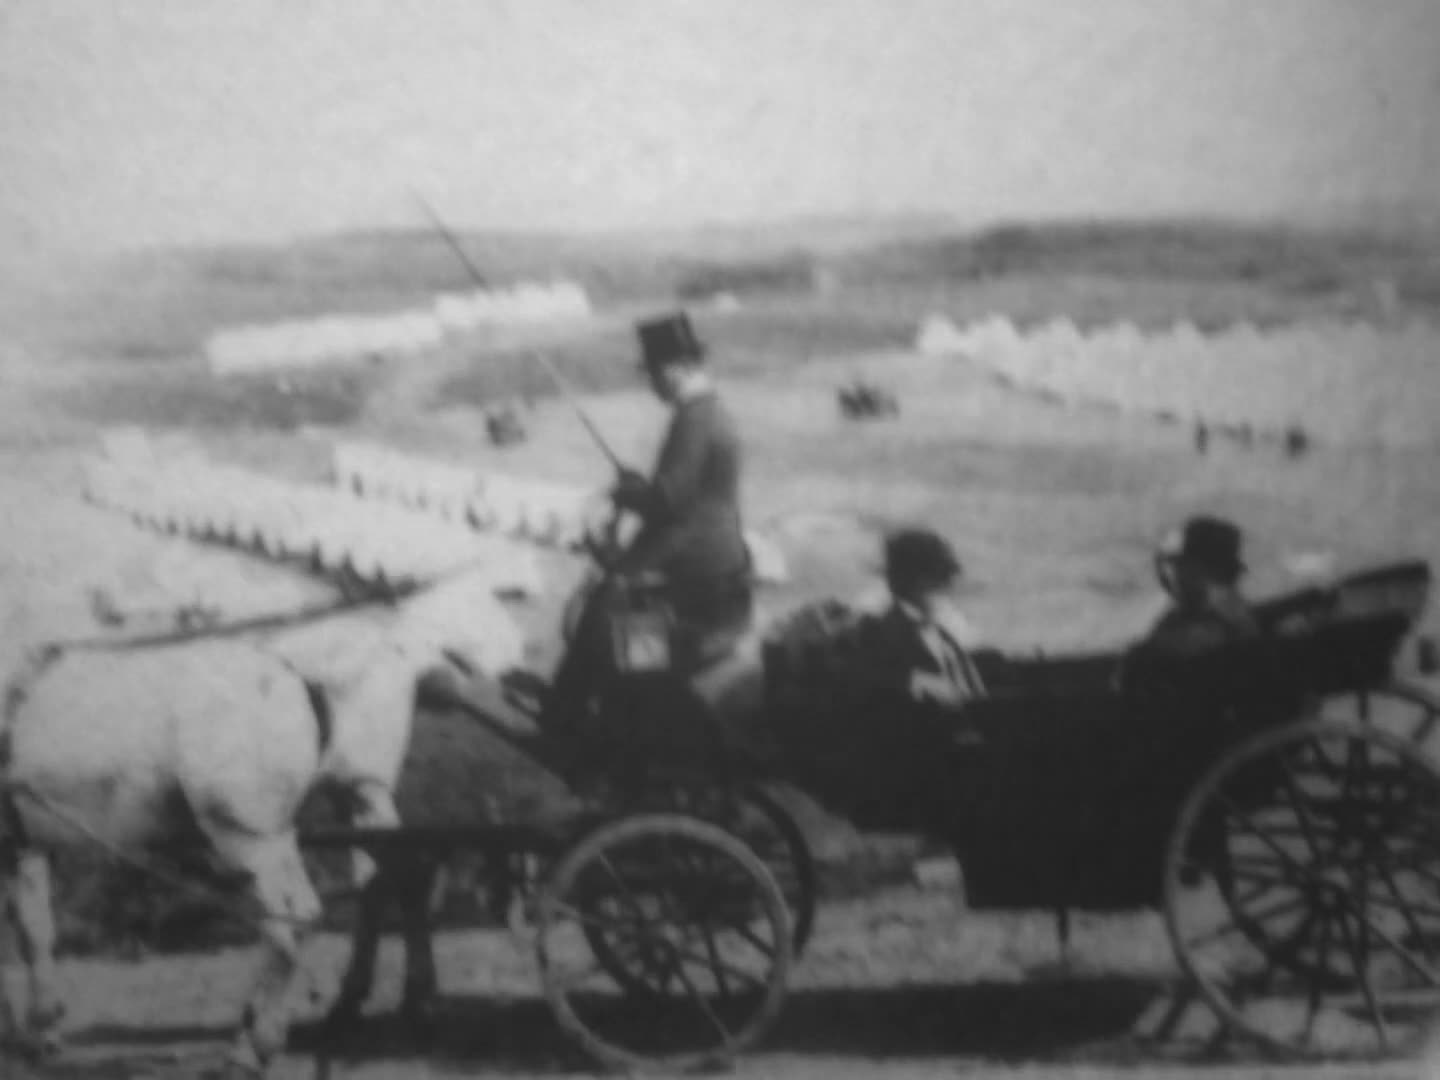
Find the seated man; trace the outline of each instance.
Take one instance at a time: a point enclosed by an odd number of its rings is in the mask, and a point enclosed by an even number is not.
[[[1173,600],[1171,607],[1127,657],[1126,670],[1131,678],[1140,673],[1154,673],[1157,668],[1173,669],[1175,664],[1212,654],[1231,645],[1257,639],[1260,627],[1238,587],[1245,570],[1241,555],[1241,533],[1237,526],[1221,519],[1202,516],[1187,521],[1177,551],[1161,553],[1156,563],[1162,583]]]
[[[892,602],[885,614],[865,621],[858,629],[859,644],[870,681],[885,684],[916,701],[952,707],[979,696],[985,691],[977,670],[963,648],[943,626],[941,618],[963,570],[948,542],[932,531],[915,529],[898,532],[887,540],[885,550],[885,575]]]
[[[835,760],[839,805],[867,827],[917,829],[929,834],[946,835],[969,815],[970,786],[959,782],[954,755],[957,733],[950,720],[961,706],[985,694],[975,663],[945,626],[948,604],[963,571],[952,549],[942,537],[926,529],[900,531],[886,539],[884,561],[890,604],[884,612],[863,617],[847,634],[849,663],[839,679],[840,704],[829,723],[822,751]]]

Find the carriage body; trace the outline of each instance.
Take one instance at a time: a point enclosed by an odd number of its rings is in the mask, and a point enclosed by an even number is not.
[[[1440,995],[1440,772],[1413,747],[1440,723],[1436,700],[1393,680],[1396,657],[1429,599],[1430,570],[1418,561],[1383,567],[1258,605],[1261,638],[1183,662],[1167,681],[1136,685],[1126,679],[1122,654],[1023,658],[977,653],[985,694],[953,711],[855,695],[845,676],[857,657],[828,648],[826,619],[847,619],[842,604],[820,609],[815,651],[771,636],[750,691],[719,705],[669,660],[652,596],[630,596],[612,626],[616,669],[583,733],[585,772],[606,781],[609,826],[548,877],[540,901],[542,971],[552,922],[578,910],[599,968],[648,1002],[676,993],[596,935],[601,903],[589,891],[637,820],[659,844],[638,852],[627,888],[670,893],[675,862],[663,846],[688,829],[714,853],[733,838],[732,867],[755,855],[741,877],[708,878],[685,894],[711,917],[735,880],[745,880],[756,901],[723,905],[754,923],[763,907],[772,943],[762,1006],[747,1013],[742,1033],[722,1039],[725,1054],[753,1041],[774,1017],[790,959],[806,942],[817,903],[814,861],[794,821],[754,783],[774,779],[802,789],[862,831],[928,834],[948,842],[962,864],[967,905],[974,910],[1161,910],[1183,973],[1226,1028],[1289,1052],[1309,1053],[1322,1046],[1317,1017],[1365,1018],[1380,1050],[1394,1049],[1386,994]],[[1387,694],[1422,703],[1422,724],[1399,738],[1371,723],[1366,701]],[[549,982],[561,1021],[590,1046],[596,1029],[566,1011],[568,997]],[[672,930],[673,913],[644,924],[657,941]],[[1360,703],[1339,723],[1324,710],[1337,700]],[[598,1058],[634,1062],[637,1056],[601,1045]],[[1325,834],[1319,846],[1298,835],[1313,825]],[[1261,863],[1272,884],[1246,882]],[[696,832],[696,819],[719,826],[719,834]],[[1393,978],[1396,960],[1410,978],[1403,986]]]
[[[985,696],[954,710],[929,709],[899,700],[846,701],[843,688],[817,691],[793,670],[770,670],[770,722],[779,739],[786,776],[863,830],[927,833],[949,842],[963,865],[968,905],[977,909],[1059,908],[1114,912],[1161,905],[1166,845],[1185,799],[1205,773],[1230,749],[1258,733],[1317,715],[1325,699],[1369,692],[1388,684],[1396,656],[1427,600],[1431,574],[1424,563],[1402,563],[1351,576],[1329,587],[1281,596],[1256,608],[1264,636],[1179,665],[1166,684],[1136,689],[1123,684],[1121,654],[1020,659],[984,652],[974,657],[987,687]]]

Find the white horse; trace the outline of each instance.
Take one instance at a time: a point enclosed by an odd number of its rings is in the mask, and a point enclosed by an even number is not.
[[[494,673],[519,663],[524,645],[519,629],[494,595],[494,576],[479,571],[454,577],[393,607],[367,607],[261,640],[217,637],[170,645],[114,650],[31,651],[10,680],[0,732],[0,910],[9,912],[28,974],[29,1008],[20,1018],[0,999],[0,1034],[7,1023],[41,1047],[56,1046],[64,1011],[57,992],[49,855],[67,848],[103,848],[140,857],[147,846],[198,830],[221,865],[245,875],[261,910],[262,960],[230,1057],[235,1066],[260,1072],[286,1041],[286,995],[297,971],[299,946],[322,912],[297,846],[296,815],[307,794],[322,782],[337,784],[355,794],[360,824],[398,824],[393,795],[409,742],[416,683],[429,669],[447,664]]]

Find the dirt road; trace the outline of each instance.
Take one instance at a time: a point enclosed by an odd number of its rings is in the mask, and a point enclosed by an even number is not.
[[[1277,1066],[1238,1046],[1205,1058],[1201,1049],[1212,1028],[1202,1009],[1188,1013],[1173,1041],[1150,1046],[1137,1036],[1170,1000],[1166,988],[1173,971],[1159,920],[1149,915],[1078,919],[1068,965],[1060,966],[1050,919],[1036,914],[996,916],[965,913],[949,893],[902,888],[869,898],[832,904],[822,912],[818,932],[796,972],[794,991],[777,1028],[735,1067],[735,1076],[797,1080],[825,1077],[929,1078],[958,1075],[1033,1080],[1123,1075],[1236,1080],[1289,1077],[1415,1079],[1415,1062],[1342,1066]],[[387,941],[372,1018],[343,1038],[325,1036],[302,1020],[276,1076],[287,1079],[316,1076],[319,1063],[328,1063],[330,1077],[358,1080],[571,1075],[588,1067],[568,1049],[538,993],[530,951],[505,931],[450,932],[439,943],[443,998],[427,1030],[407,1029],[388,1014],[399,994],[399,948]],[[74,1042],[61,1058],[36,1076],[85,1078],[196,1075],[217,1058],[250,969],[248,953],[151,957],[138,964],[85,960],[66,965],[65,989],[73,1010]],[[344,958],[344,941],[326,935],[307,949],[304,984],[295,1005],[312,1018],[324,1009]]]

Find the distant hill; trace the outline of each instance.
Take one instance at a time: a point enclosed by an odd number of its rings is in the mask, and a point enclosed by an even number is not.
[[[599,303],[662,297],[693,298],[713,291],[807,293],[816,288],[951,286],[1002,277],[1060,275],[1229,282],[1288,293],[1364,290],[1378,280],[1389,280],[1408,303],[1440,310],[1440,235],[1418,229],[1328,229],[1202,221],[1015,223],[970,231],[948,218],[916,217],[869,221],[820,217],[748,226],[569,234],[488,231],[462,233],[464,249],[492,283],[557,276],[577,279]],[[50,284],[10,313],[26,319],[20,341],[50,354],[134,358],[194,355],[215,327],[333,313],[395,310],[427,303],[438,293],[474,287],[443,240],[429,230],[417,229],[347,233],[303,239],[284,245],[181,248],[131,253]]]

